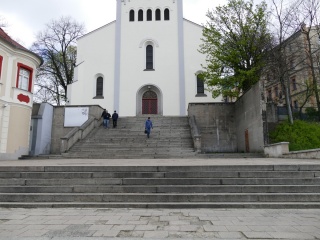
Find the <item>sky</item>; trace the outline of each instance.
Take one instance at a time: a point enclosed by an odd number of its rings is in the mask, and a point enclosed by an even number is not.
[[[116,0],[26,0],[0,0],[0,19],[4,20],[7,26],[4,29],[10,36],[24,46],[29,48],[35,40],[35,37],[38,32],[44,30],[46,24],[63,16],[68,16],[80,23],[84,23],[87,32],[92,31],[116,19]],[[207,11],[212,9],[219,5],[224,5],[228,0],[183,0],[183,4],[184,18],[199,24],[205,24],[207,19],[205,15]]]

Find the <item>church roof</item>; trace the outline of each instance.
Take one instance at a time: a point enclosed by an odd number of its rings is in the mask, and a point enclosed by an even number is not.
[[[34,55],[41,61],[41,62],[40,66],[43,62],[42,58],[33,52],[29,50],[14,40],[1,28],[0,29],[0,39],[2,39],[2,40],[15,48],[25,51]]]

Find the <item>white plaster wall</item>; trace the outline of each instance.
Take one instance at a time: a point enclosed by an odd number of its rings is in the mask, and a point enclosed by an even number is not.
[[[35,148],[35,155],[44,154],[50,154],[51,139],[51,135],[53,118],[53,106],[47,103],[42,103],[40,107],[39,112],[38,114],[43,118],[39,119],[38,124],[37,139],[41,139],[41,141],[37,141],[37,144]]]
[[[141,87],[146,85],[157,86],[163,94],[163,115],[175,115],[179,114],[179,73],[178,50],[178,37],[177,32],[178,28],[177,21],[177,3],[170,0],[157,0],[153,1],[145,0],[134,0],[122,5],[121,47],[120,94],[120,107],[119,111],[121,115],[136,116],[136,94]],[[146,57],[146,41],[150,41],[154,43],[154,71],[145,71]],[[129,10],[134,9],[136,14],[134,22],[129,22]],[[164,8],[170,9],[170,21],[164,21]],[[146,21],[146,13],[149,8],[153,13],[153,21]],[[155,11],[158,7],[161,11],[161,21],[155,21]],[[144,21],[138,21],[138,9],[144,10]],[[139,6],[147,6],[142,8]]]
[[[77,75],[78,81],[68,86],[69,105],[98,105],[110,111],[117,110],[121,116],[135,116],[139,107],[137,101],[137,94],[140,89],[145,86],[157,87],[161,93],[163,115],[180,115],[180,94],[179,67],[179,51],[178,20],[178,2],[171,0],[132,0],[117,2],[121,7],[120,16],[122,21],[113,22],[86,35],[78,40],[78,60]],[[207,97],[196,97],[196,73],[202,70],[201,63],[205,64],[205,57],[198,52],[202,34],[202,27],[189,21],[180,19],[183,23],[184,39],[184,57],[185,91],[186,99],[184,108],[188,109],[188,102],[218,102],[222,99],[211,99],[211,93],[207,93]],[[154,71],[145,71],[146,57],[146,46],[152,42],[154,47]],[[120,45],[120,64],[119,83],[117,81],[117,75],[115,61],[117,52],[115,38],[118,24],[121,36]],[[104,80],[104,99],[95,99],[96,81],[97,76],[102,76]],[[158,7],[161,11],[161,21],[155,21],[155,11]],[[164,21],[164,11],[167,7],[170,11],[170,21]],[[117,92],[113,93],[117,88],[117,84],[119,84],[119,109],[113,109],[117,104]],[[135,12],[135,21],[129,22],[129,13],[132,8]],[[152,21],[147,21],[147,9],[152,9],[153,17]],[[144,13],[144,21],[138,21],[138,12],[141,8]]]
[[[23,154],[28,154],[29,134],[30,130],[31,109],[33,102],[33,87],[35,82],[36,70],[40,63],[40,59],[28,51],[15,48],[0,38],[0,53],[3,57],[3,62],[1,78],[0,103],[0,160],[9,159],[16,159]],[[18,69],[17,64],[21,63],[33,69],[32,83],[31,92],[30,92],[16,88],[17,74]],[[19,101],[17,96],[21,94],[30,98],[28,103]],[[24,119],[23,123],[21,123],[21,119]],[[16,133],[18,129],[20,133]]]
[[[108,109],[112,109],[113,103],[114,77],[115,42],[115,21],[84,36],[78,40],[78,57],[77,61],[78,65],[77,70],[78,81],[68,86],[68,97],[70,105],[99,105]],[[104,80],[104,86],[103,91],[104,99],[93,99],[96,95],[96,80],[98,76],[102,76]]]
[[[196,97],[197,91],[197,78],[196,74],[204,70],[201,65],[206,65],[206,56],[198,51],[200,49],[202,34],[203,27],[188,20],[184,20],[184,39],[185,47],[184,45],[185,59],[185,67],[186,89],[186,108],[188,107],[188,103],[205,102],[222,102],[221,96],[213,100],[211,92],[205,91],[206,97]]]

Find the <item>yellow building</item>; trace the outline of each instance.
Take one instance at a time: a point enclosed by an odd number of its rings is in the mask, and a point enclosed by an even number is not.
[[[320,48],[318,32],[316,27],[308,28],[306,26],[302,26],[300,30],[295,33],[283,42],[281,49],[278,45],[272,52],[273,55],[270,62],[267,66],[264,73],[265,86],[267,101],[276,103],[279,106],[286,106],[285,97],[283,85],[280,84],[281,77],[285,86],[286,85],[288,89],[290,102],[293,112],[306,112],[307,108],[317,109],[317,103],[313,89],[314,85],[312,73],[313,68],[317,82],[318,91],[320,89],[319,70],[318,65]],[[281,50],[282,60],[277,56]],[[312,53],[313,64],[311,63],[310,52]],[[276,60],[273,63],[272,60]]]
[[[17,159],[22,155],[29,154],[29,143],[30,127],[33,99],[33,90],[36,73],[36,69],[42,64],[42,59],[37,55],[24,47],[12,39],[0,28],[0,160],[6,160]]]

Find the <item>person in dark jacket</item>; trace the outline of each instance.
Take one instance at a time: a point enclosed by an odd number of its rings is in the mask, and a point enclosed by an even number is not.
[[[148,139],[150,137],[151,129],[152,128],[153,130],[153,125],[151,119],[150,121],[150,117],[149,116],[145,123],[145,128],[147,135]]]
[[[103,117],[103,124],[104,128],[108,128],[110,117],[111,119],[111,116],[105,108],[104,111],[102,113],[101,117]]]
[[[112,116],[113,124],[113,128],[116,128],[117,126],[117,121],[119,116],[118,115],[115,110]]]

